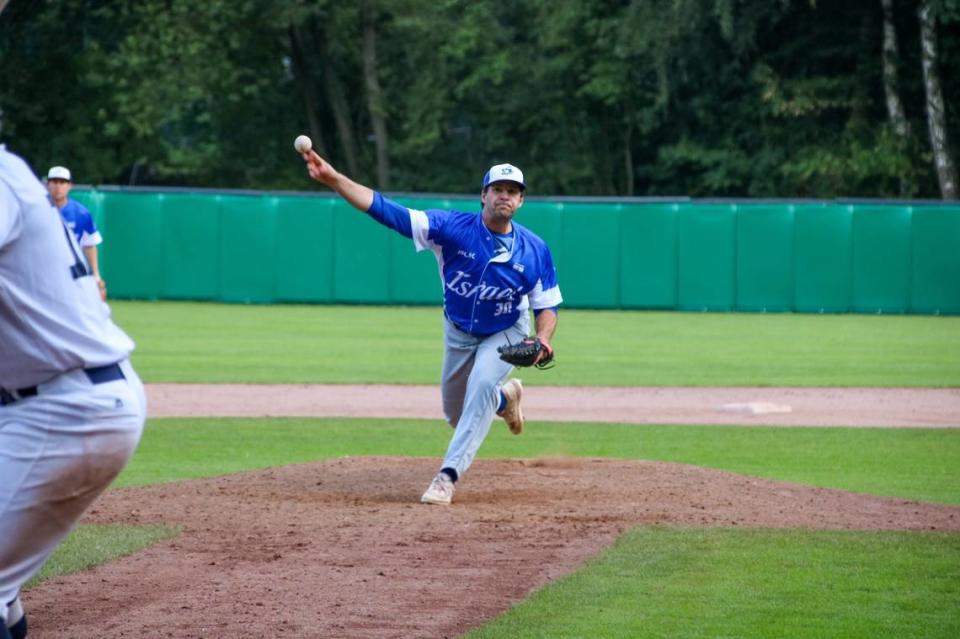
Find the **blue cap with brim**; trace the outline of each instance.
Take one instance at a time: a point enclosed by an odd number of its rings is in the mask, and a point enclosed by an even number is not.
[[[491,167],[485,175],[482,182],[482,190],[495,182],[507,181],[517,183],[522,189],[526,188],[522,171],[518,168],[510,164],[500,164]]]

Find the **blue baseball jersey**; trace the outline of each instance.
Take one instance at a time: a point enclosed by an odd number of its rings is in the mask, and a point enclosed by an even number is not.
[[[68,227],[76,237],[78,245],[82,247],[96,246],[102,243],[102,238],[95,225],[92,215],[86,207],[75,200],[69,198],[66,204],[60,211],[61,216]]]
[[[515,325],[522,312],[558,307],[562,299],[551,254],[545,242],[531,231],[512,221],[513,231],[506,237],[493,233],[486,227],[480,214],[448,210],[433,209],[422,211],[403,206],[375,192],[374,200],[368,212],[374,219],[413,240],[417,250],[431,250],[437,259],[444,293],[444,313],[460,330],[479,336],[491,335]]]

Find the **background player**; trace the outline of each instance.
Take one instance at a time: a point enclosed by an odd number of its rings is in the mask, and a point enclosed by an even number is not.
[[[98,259],[98,245],[102,243],[102,237],[97,229],[91,213],[85,206],[75,200],[68,197],[73,185],[71,173],[65,166],[55,166],[50,168],[47,177],[47,186],[51,200],[60,211],[62,217],[67,225],[75,235],[100,290],[101,299],[106,300],[106,285],[100,274]]]
[[[523,203],[526,185],[521,170],[509,164],[494,165],[484,176],[481,187],[482,214],[440,210],[421,211],[407,208],[342,175],[312,150],[301,153],[311,177],[334,190],[354,207],[413,240],[416,250],[431,250],[438,260],[444,292],[444,354],[441,385],[443,409],[447,420],[455,429],[441,468],[422,497],[424,503],[450,505],[456,483],[468,469],[489,430],[495,414],[501,414],[514,434],[522,432],[521,382],[515,378],[503,383],[513,367],[500,360],[496,347],[521,340],[530,333],[529,309],[533,308],[537,335],[548,349],[557,324],[557,307],[562,300],[550,251],[542,239],[512,220]]]
[[[79,247],[49,199],[43,185],[23,160],[0,145],[0,380],[0,639],[26,637],[26,618],[18,596],[20,588],[42,565],[79,519],[83,512],[120,472],[138,445],[145,418],[145,400],[142,384],[127,359],[134,346],[130,338],[111,321],[109,307],[99,298],[98,287],[79,252]]]

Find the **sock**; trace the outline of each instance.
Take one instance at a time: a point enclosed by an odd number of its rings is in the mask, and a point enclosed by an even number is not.
[[[447,475],[451,480],[454,484],[458,479],[458,474],[456,470],[452,468],[446,467],[442,468],[440,472]]]
[[[27,616],[24,614],[19,621],[8,629],[9,635],[11,639],[27,639]]]
[[[18,596],[7,604],[7,618],[5,622],[0,618],[0,639],[26,639],[27,633],[27,623],[25,613]],[[5,635],[3,631],[10,633]]]
[[[499,391],[499,403],[496,412],[499,414],[505,409],[507,404],[507,400],[505,396],[502,391]]]

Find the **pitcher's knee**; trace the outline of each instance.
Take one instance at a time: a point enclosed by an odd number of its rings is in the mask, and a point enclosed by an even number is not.
[[[455,429],[462,415],[462,407],[460,407],[455,410],[449,407],[444,406],[444,415],[445,419],[449,426]]]

